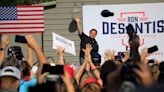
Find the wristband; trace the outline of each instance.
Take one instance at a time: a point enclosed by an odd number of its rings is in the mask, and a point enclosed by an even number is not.
[[[93,71],[97,68],[95,66],[91,66],[92,71]]]

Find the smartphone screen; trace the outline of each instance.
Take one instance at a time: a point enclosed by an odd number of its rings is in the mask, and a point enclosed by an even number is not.
[[[64,74],[64,66],[62,65],[54,65],[56,66],[51,66],[50,74]]]
[[[26,36],[16,35],[15,38],[15,42],[22,43],[27,43],[27,41],[25,37]]]
[[[148,48],[148,53],[152,53],[159,50],[158,49],[158,48],[155,44],[155,46]]]

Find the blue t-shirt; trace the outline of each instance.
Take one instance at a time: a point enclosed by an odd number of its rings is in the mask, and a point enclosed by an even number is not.
[[[21,80],[20,82],[19,91],[20,92],[30,92],[28,91],[29,87],[33,87],[37,85],[37,77],[34,77],[32,80],[28,81]]]

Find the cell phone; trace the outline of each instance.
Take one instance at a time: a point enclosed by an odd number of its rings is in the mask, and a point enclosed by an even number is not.
[[[148,53],[152,53],[159,50],[158,49],[157,45],[156,44],[155,46],[148,48]]]
[[[26,36],[16,35],[15,38],[15,42],[22,43],[27,43],[27,41],[25,37]]]
[[[64,66],[62,65],[55,65],[45,64],[43,65],[42,74],[46,72],[49,72],[50,74],[51,75],[55,75],[53,74],[58,75],[64,74]]]
[[[124,52],[118,52],[118,58],[121,59],[125,57],[125,56]]]
[[[147,62],[149,63],[154,63],[155,62],[154,59],[152,59]]]

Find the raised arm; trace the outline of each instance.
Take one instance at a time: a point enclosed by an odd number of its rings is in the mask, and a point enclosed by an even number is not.
[[[33,61],[32,50],[32,48],[30,48],[27,44],[28,56],[28,62],[31,68],[32,66],[33,68],[33,63],[34,65]]]
[[[64,65],[64,57],[63,59],[64,53],[64,48],[63,48],[59,46],[57,49],[58,59],[57,65],[58,64]]]
[[[100,77],[100,73],[96,68],[92,61],[90,51],[91,53],[92,48],[90,44],[86,44],[86,49],[82,51],[86,52],[85,53],[85,57],[88,62],[89,63],[92,70],[96,78],[101,86],[102,86],[102,81]]]
[[[146,58],[152,54],[149,54],[148,52],[148,48],[143,48],[141,51],[140,56],[141,62],[145,64],[147,64],[147,60],[148,61]]]
[[[41,49],[41,48],[38,43],[34,38],[32,35],[27,35],[26,37],[25,35],[28,45],[31,46],[29,47],[33,49],[38,59],[40,64],[48,63],[46,61],[46,58]]]
[[[64,72],[64,76],[62,76],[63,82],[65,83],[67,90],[67,92],[75,92],[75,89],[71,81],[71,79],[67,71],[65,69]]]
[[[152,87],[153,84],[154,86],[154,81],[152,75],[152,73],[150,71],[148,66],[143,64],[140,64],[138,65],[139,69],[135,69],[133,70],[138,77],[138,80],[139,78],[143,86],[145,86],[147,88]]]
[[[108,50],[105,50],[104,55],[104,60],[106,61],[111,60],[115,61],[115,51],[113,50],[112,52],[110,49],[106,49]]]
[[[80,23],[80,17],[76,17],[76,19],[75,19],[77,23],[77,28],[80,35],[81,35],[83,31],[81,26]]]
[[[0,54],[0,65],[1,65],[3,60],[5,57],[5,50],[9,42],[8,39],[7,35],[2,34],[2,38],[0,40],[1,40],[1,44],[0,49],[1,47]]]
[[[87,63],[86,59],[84,57],[84,61],[78,72],[76,73],[75,78],[78,84],[79,84],[80,80],[80,78],[82,75]]]
[[[37,57],[39,62],[39,66],[37,72],[37,76],[39,80],[42,75],[41,74],[41,73],[43,65],[43,64],[47,63],[46,58],[44,54],[41,49],[41,48],[38,43],[32,35],[29,35],[25,36],[25,37],[30,48],[32,48],[35,53]],[[46,73],[45,75],[47,75]]]

